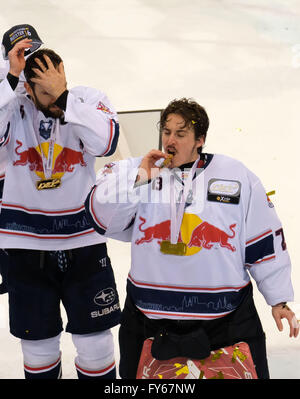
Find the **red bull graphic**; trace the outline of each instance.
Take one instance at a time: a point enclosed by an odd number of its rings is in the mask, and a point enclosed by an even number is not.
[[[87,165],[84,160],[82,152],[73,150],[65,147],[56,158],[53,171],[53,174],[57,173],[68,172],[73,172],[74,168],[74,165],[79,164],[82,166],[87,166]]]
[[[231,234],[229,234],[217,227],[205,221],[202,221],[198,216],[190,214],[184,214],[180,232],[178,242],[183,242],[187,244],[187,250],[186,255],[192,255],[198,252],[203,248],[208,250],[219,247],[227,249],[235,253],[236,248],[227,241],[234,238],[236,234],[234,230],[237,224],[231,224],[228,229],[231,230]],[[170,219],[157,224],[150,226],[146,228],[142,228],[146,222],[146,218],[140,217],[141,223],[139,226],[139,231],[143,233],[143,236],[135,241],[136,245],[152,242],[155,239],[160,246],[162,241],[170,240]]]
[[[203,222],[197,227],[193,230],[192,236],[189,243],[188,242],[188,247],[202,247],[206,249],[211,249],[215,244],[219,244],[221,247],[226,248],[234,252],[237,249],[229,243],[228,244],[228,239],[231,239],[235,237],[235,231],[233,230],[236,226],[236,224],[229,225],[229,228],[232,232],[231,236],[224,231],[206,222]]]
[[[18,140],[16,140],[17,144],[18,144],[16,148],[15,149],[16,154],[19,156],[19,159],[12,164],[15,166],[20,165],[24,166],[28,164],[29,164],[29,168],[32,172],[34,170],[36,171],[43,172],[43,165],[42,158],[38,151],[33,147],[29,147],[27,150],[21,151],[19,150],[22,146],[22,142]]]
[[[84,160],[83,153],[80,151],[76,151],[70,148],[64,148],[57,144],[54,144],[54,151],[52,177],[60,177],[66,172],[73,172],[75,165],[79,165],[83,167],[88,166]],[[30,147],[26,150],[20,151],[23,144],[20,140],[16,140],[17,145],[15,149],[15,152],[18,156],[20,158],[13,162],[13,165],[16,166],[20,165],[23,166],[29,165],[29,169],[36,172],[37,175],[41,178],[45,178],[44,173],[43,166],[43,162],[41,152],[42,150],[47,157],[49,149],[49,143],[46,142],[41,144],[41,149],[38,145],[35,149],[35,147]]]
[[[142,217],[139,218],[142,222],[139,226],[139,230],[145,235],[140,239],[135,241],[135,244],[139,245],[144,243],[148,243],[154,240],[156,238],[159,245],[162,241],[170,240],[170,220],[167,220],[153,226],[151,226],[145,229],[142,229],[142,226],[146,223],[146,219]],[[180,234],[179,237],[178,242],[182,242]]]

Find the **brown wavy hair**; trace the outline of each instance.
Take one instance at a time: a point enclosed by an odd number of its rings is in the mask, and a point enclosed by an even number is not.
[[[205,141],[207,133],[209,126],[209,119],[205,109],[195,101],[189,98],[182,98],[180,99],[176,99],[170,102],[166,108],[162,111],[159,123],[160,133],[165,126],[169,114],[173,114],[172,113],[180,115],[185,121],[185,127],[193,127],[195,134],[195,139],[202,137]],[[201,146],[198,150],[199,154],[203,151]]]

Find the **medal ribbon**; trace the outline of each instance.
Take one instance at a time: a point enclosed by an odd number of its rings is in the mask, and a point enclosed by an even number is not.
[[[183,191],[181,196],[181,200],[177,211],[176,207],[175,192],[175,178],[174,173],[171,174],[170,179],[170,190],[171,220],[171,227],[170,225],[171,235],[170,240],[171,244],[177,244],[180,230],[184,212],[187,197],[189,193],[192,188],[193,177],[197,168],[199,157],[194,163],[189,173],[186,181],[184,185]]]
[[[46,179],[50,179],[52,176],[52,168],[54,152],[54,148],[56,139],[57,119],[56,121],[55,119],[53,129],[52,127],[49,143],[48,154],[47,158],[45,155],[41,147],[41,144],[39,144],[42,157],[43,163],[44,174]]]
[[[54,120],[54,123],[52,127],[50,136],[48,152],[48,156],[45,155],[39,138],[40,134],[38,125],[41,119],[39,117],[39,112],[35,107],[33,115],[34,123],[34,129],[36,134],[35,138],[41,154],[44,174],[46,180],[51,178],[52,176],[52,168],[54,152],[54,148],[56,140],[58,126],[57,119]]]

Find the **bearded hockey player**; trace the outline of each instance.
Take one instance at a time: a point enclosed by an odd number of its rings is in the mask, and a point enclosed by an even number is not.
[[[160,123],[164,151],[152,150],[145,157],[123,160],[99,172],[96,185],[91,191],[86,202],[86,209],[95,228],[101,235],[132,242],[132,261],[127,283],[127,296],[119,334],[120,348],[120,374],[122,378],[135,378],[143,344],[146,338],[155,337],[151,352],[157,360],[188,355],[201,360],[209,355],[209,351],[244,341],[250,347],[258,378],[269,378],[264,331],[254,304],[251,277],[256,281],[258,288],[271,308],[278,328],[282,329],[281,318],[287,318],[290,328],[290,336],[298,336],[299,328],[293,313],[286,305],[286,301],[293,301],[293,291],[290,274],[291,267],[281,224],[271,204],[259,179],[240,162],[224,155],[202,153],[209,122],[205,109],[193,100],[183,99],[172,101],[162,113]],[[178,346],[167,345],[169,335],[177,336]],[[153,352],[156,342],[164,342],[164,346],[159,347]]]
[[[2,40],[2,52],[4,63],[3,67],[0,68],[0,81],[5,79],[9,70],[8,52],[12,49],[14,45],[25,38],[31,37],[31,47],[26,50],[25,57],[37,50],[43,43],[34,27],[28,24],[20,24],[12,27],[4,33]],[[7,293],[6,278],[7,280],[7,270],[8,264],[7,253],[0,248],[0,273],[2,277],[2,282],[0,285],[0,294]],[[1,208],[3,187],[4,183],[6,160],[6,151],[2,150],[0,153],[0,210]],[[26,93],[24,86],[25,78],[22,70],[20,75],[18,84],[14,92],[22,93]]]
[[[10,68],[6,78],[0,84],[0,150],[6,149],[7,159],[0,223],[1,245],[9,255],[9,275],[7,284],[9,299],[10,332],[21,340],[26,378],[59,378],[61,374],[60,334],[63,328],[59,305],[64,304],[67,315],[66,331],[70,332],[77,351],[75,362],[78,378],[116,378],[113,339],[110,328],[118,324],[120,315],[118,295],[104,237],[99,236],[87,221],[84,206],[84,200],[95,181],[94,165],[96,156],[105,156],[114,153],[118,139],[118,125],[117,116],[105,94],[95,89],[84,87],[78,87],[68,90],[62,59],[51,49],[39,49],[25,60],[25,51],[32,46],[31,39],[27,38],[15,44],[8,54]],[[24,69],[26,96],[16,93],[19,77]]]

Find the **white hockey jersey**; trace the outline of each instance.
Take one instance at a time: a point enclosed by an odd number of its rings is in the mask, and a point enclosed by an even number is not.
[[[3,190],[5,173],[6,161],[6,151],[2,150],[1,152],[0,150],[0,211],[1,213],[2,195]],[[25,94],[26,92],[24,85],[25,80],[24,73],[22,72],[19,79],[19,82],[15,90],[18,94]],[[7,74],[9,71],[9,62],[5,60],[5,66],[1,67],[0,70],[0,82],[6,78]]]
[[[63,120],[46,118],[42,112],[38,111],[29,97],[17,94],[11,87],[6,78],[0,84],[0,149],[6,149],[7,157],[0,223],[0,248],[21,248],[51,250],[70,249],[107,241],[97,234],[87,220],[83,202],[95,181],[94,165],[96,156],[108,156],[114,152],[117,144],[119,131],[116,113],[111,106],[106,96],[97,90],[84,87],[77,87],[69,91]],[[47,179],[45,175],[45,159],[49,158],[50,149],[52,153],[51,177],[62,183],[58,188],[37,190],[37,182]]]
[[[138,308],[149,318],[202,319],[212,319],[225,316],[239,306],[252,276],[268,304],[274,305],[280,302],[293,300],[293,291],[290,274],[291,265],[284,238],[282,227],[274,208],[267,196],[259,179],[241,163],[231,158],[221,155],[204,154],[205,164],[194,177],[191,198],[186,204],[178,241],[184,243],[186,251],[182,256],[161,252],[161,242],[170,240],[170,176],[175,172],[164,168],[158,177],[148,184],[133,188],[141,158],[123,160],[98,172],[96,186],[92,189],[86,201],[86,209],[92,223],[97,231],[105,236],[132,242],[132,260],[127,282],[127,291]],[[176,174],[175,185],[175,198],[180,198],[186,173],[179,170]]]

